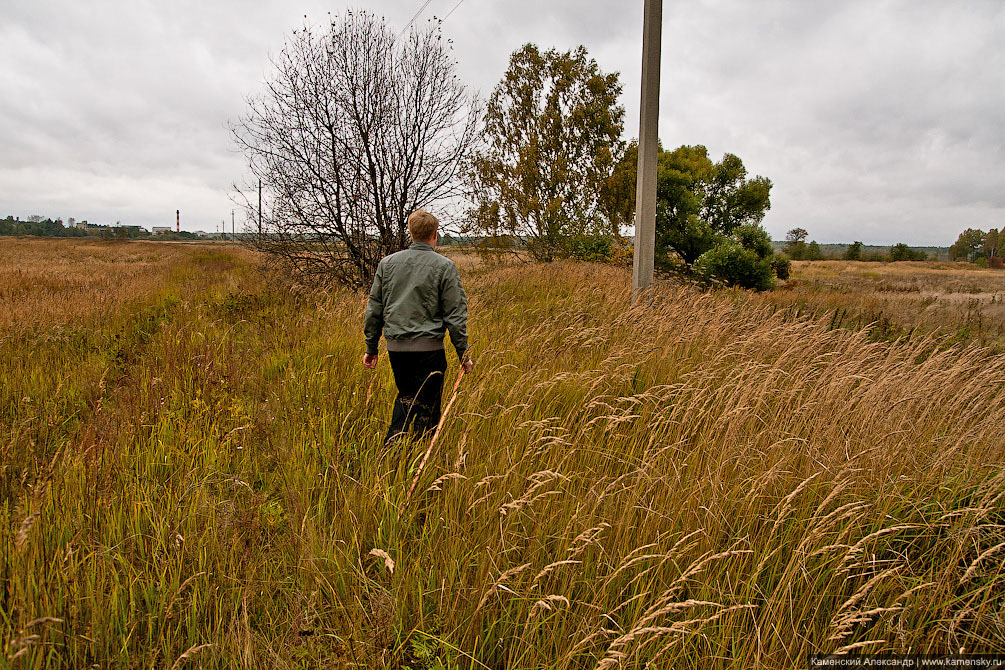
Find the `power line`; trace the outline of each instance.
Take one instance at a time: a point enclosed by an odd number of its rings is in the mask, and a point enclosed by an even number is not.
[[[432,0],[426,0],[398,35],[399,38],[413,25],[415,21],[427,7],[431,4]],[[444,21],[452,15],[465,0],[459,0],[453,7],[440,21]]]
[[[411,19],[406,25],[402,31],[398,35],[399,38],[412,26],[415,21],[424,10],[431,4],[432,0],[426,0]]]
[[[459,0],[446,16],[444,16],[442,20],[445,21],[449,16],[453,14],[456,9],[465,1],[463,0]]]

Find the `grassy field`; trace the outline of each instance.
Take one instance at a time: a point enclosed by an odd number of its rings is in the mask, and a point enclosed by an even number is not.
[[[385,356],[374,373],[361,367],[363,295],[338,291],[316,292],[263,276],[250,252],[224,245],[112,244],[47,240],[0,241],[0,385],[0,666],[166,668],[792,668],[813,652],[979,652],[1005,649],[1005,358],[973,337],[941,339],[930,334],[944,317],[929,313],[924,331],[886,339],[831,319],[832,305],[869,313],[863,289],[848,289],[847,304],[821,301],[840,265],[797,266],[798,286],[762,297],[663,284],[647,302],[627,309],[630,275],[610,266],[561,264],[487,268],[465,258],[461,272],[469,295],[476,371],[466,378],[414,498],[405,498],[426,444],[381,445],[394,390]],[[938,268],[905,266],[899,281],[945,291]],[[851,265],[852,286],[893,282]],[[973,275],[978,294],[1002,290],[995,284]]]
[[[875,263],[840,261],[793,262],[793,280],[783,285],[781,289],[757,295],[757,301],[782,308],[797,316],[809,314],[828,321],[832,326],[845,326],[855,329],[868,328],[876,339],[896,339],[936,333],[947,336],[954,342],[975,342],[1005,352],[1005,271],[984,269],[970,263],[921,262]]]

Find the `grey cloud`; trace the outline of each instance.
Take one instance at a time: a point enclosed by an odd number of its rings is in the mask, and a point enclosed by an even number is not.
[[[1001,126],[997,121],[1001,104],[1000,67],[1003,34],[1001,5],[989,3],[953,6],[936,3],[835,3],[820,15],[821,3],[747,4],[715,23],[727,37],[713,42],[708,26],[678,33],[680,40],[664,46],[664,64],[673,59],[672,53],[691,54],[679,73],[664,75],[662,127],[664,143],[703,141],[716,151],[730,150],[742,156],[750,169],[774,179],[773,209],[764,223],[776,237],[793,225],[804,225],[817,238],[832,240],[862,239],[886,244],[902,239],[924,243],[947,243],[956,237],[961,222],[986,228],[1001,223]],[[684,97],[669,98],[669,91],[682,92]],[[701,14],[707,6],[686,11]]]
[[[946,3],[937,1],[841,2],[707,0],[665,4],[660,128],[664,146],[704,143],[715,156],[728,151],[741,155],[750,171],[774,180],[773,207],[764,224],[775,237],[800,224],[821,241],[949,243],[964,226],[1002,227],[1005,208],[1005,125],[1000,122],[1005,96],[1005,10],[999,2]],[[225,125],[244,111],[243,97],[256,91],[286,34],[308,18],[317,24],[347,7],[313,0],[294,6],[274,0],[251,5],[233,0],[172,2],[40,0],[6,3],[0,28],[6,58],[0,63],[0,145],[0,215],[37,213],[160,225],[181,207],[188,229],[211,229],[229,215],[228,185],[242,177],[242,158],[233,151]],[[637,133],[642,2],[465,0],[442,26],[454,43],[460,76],[485,97],[504,72],[510,52],[527,42],[567,49],[583,43],[605,71],[621,72],[628,138]],[[421,4],[420,0],[388,0],[361,5],[401,27]],[[417,24],[448,13],[457,0],[433,0]]]

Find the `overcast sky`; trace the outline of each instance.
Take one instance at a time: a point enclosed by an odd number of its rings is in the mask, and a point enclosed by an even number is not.
[[[1005,1],[698,1],[665,3],[660,128],[663,145],[704,144],[716,158],[728,151],[740,155],[750,172],[773,180],[772,207],[763,224],[776,240],[797,225],[821,242],[950,244],[964,227],[1005,227]],[[287,33],[307,19],[317,24],[348,7],[365,7],[385,17],[396,29],[404,26],[425,0],[372,0],[363,3],[212,0],[87,0],[0,0],[0,214],[74,217],[100,223],[174,225],[174,210],[181,209],[183,229],[212,231],[231,215],[230,185],[242,177],[243,163],[231,144],[226,124],[243,112],[245,96],[257,90]],[[454,43],[461,77],[486,98],[505,70],[510,53],[527,42],[567,49],[583,43],[604,71],[621,73],[627,138],[638,135],[642,0],[462,0],[431,0],[416,23],[453,12],[442,26]]]

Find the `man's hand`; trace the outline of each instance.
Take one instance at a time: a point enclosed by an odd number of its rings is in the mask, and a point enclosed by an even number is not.
[[[461,364],[461,368],[465,374],[470,373],[473,368],[474,364],[473,359],[468,358]]]
[[[368,368],[375,369],[377,364],[378,355],[364,354],[363,359],[363,365]]]

